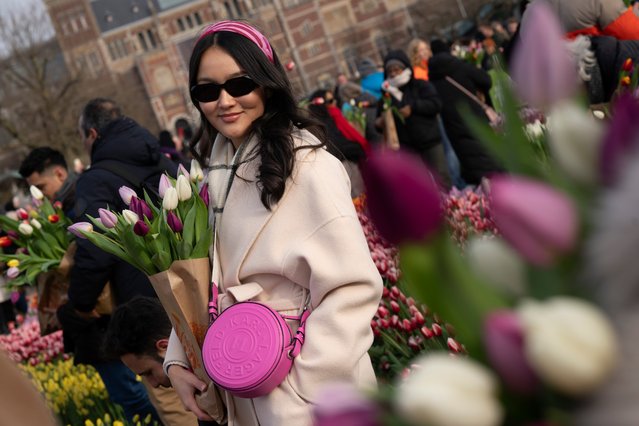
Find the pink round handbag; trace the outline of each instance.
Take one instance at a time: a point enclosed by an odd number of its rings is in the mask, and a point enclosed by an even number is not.
[[[212,297],[209,303],[209,313],[212,321],[207,331],[202,348],[202,357],[205,370],[215,384],[236,396],[244,398],[254,398],[266,395],[284,381],[292,366],[293,360],[299,353],[304,340],[305,321],[310,313],[305,309],[301,316],[284,316],[264,304],[249,301],[236,303],[225,310],[218,317],[217,310],[217,286],[212,284]],[[292,319],[301,321],[294,336],[284,319]]]

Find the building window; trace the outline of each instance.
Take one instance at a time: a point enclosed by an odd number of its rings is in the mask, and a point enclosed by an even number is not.
[[[77,33],[79,30],[77,23],[74,17],[72,17],[70,18],[70,22],[71,28],[73,33]]]
[[[379,54],[382,58],[386,56],[386,55],[390,50],[390,44],[388,39],[386,36],[380,35],[382,36],[376,36],[375,39],[375,45],[377,49]]]
[[[98,69],[101,68],[101,62],[99,57],[96,52],[91,52],[89,56],[89,59],[91,64],[94,69]]]
[[[194,16],[196,24],[199,26],[202,25],[203,22],[199,11],[196,11],[193,16]]]
[[[308,35],[312,32],[313,28],[312,23],[307,20],[305,20],[303,24],[301,29],[301,33],[303,37],[308,37]]]
[[[157,42],[154,34],[152,30],[150,29],[148,30],[147,31],[147,35],[150,42],[151,48],[153,48],[153,49],[157,47]]]
[[[238,0],[233,0],[233,3],[238,16],[242,16],[243,15],[243,11],[239,4]]]
[[[80,23],[80,27],[84,30],[88,29],[88,24],[84,15],[85,14],[79,14],[78,17],[78,19]]]
[[[186,31],[185,30],[185,25],[183,20],[181,16],[180,18],[177,19],[178,28],[180,32]]]
[[[107,23],[109,23],[113,22],[113,18],[114,20],[112,13],[111,13],[107,11],[105,14],[104,18]]]
[[[138,32],[138,39],[142,48],[143,51],[148,51],[149,49],[144,33],[140,32],[139,34]]]
[[[191,16],[187,14],[185,18],[187,26],[189,29],[193,28],[193,21]]]
[[[225,1],[224,4],[225,9],[228,17],[232,17],[231,18],[235,16],[231,7],[228,1]]]
[[[309,52],[310,56],[315,56],[319,54],[322,50],[322,47],[320,43],[313,43],[309,49]]]
[[[63,35],[69,35],[70,31],[69,30],[69,26],[67,21],[62,21],[61,26],[62,31]]]
[[[344,6],[340,7],[334,8],[332,10],[328,10],[322,13],[324,22],[329,33],[333,34],[344,30],[348,28],[352,27],[353,24],[349,10],[348,6]]]

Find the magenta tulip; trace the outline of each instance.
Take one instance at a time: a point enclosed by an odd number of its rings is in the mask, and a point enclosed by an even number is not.
[[[601,149],[600,161],[600,166],[603,182],[609,185],[614,183],[615,179],[619,172],[623,167],[623,160],[630,151],[639,145],[639,100],[635,99],[632,95],[625,93],[614,102],[613,109],[614,113],[605,135]]]
[[[129,206],[131,211],[135,212],[140,218],[145,217],[151,221],[153,218],[153,214],[150,208],[146,202],[142,200],[137,197],[131,197],[131,201]]]
[[[571,200],[565,195],[547,185],[528,179],[510,176],[498,176],[491,179],[491,214],[498,229],[503,236],[525,259],[538,266],[547,266],[553,263],[558,255],[569,251],[575,246],[578,234],[578,219],[576,210]]]
[[[183,228],[183,225],[181,221],[174,211],[168,211],[167,214],[167,223],[169,227],[173,232],[178,233],[182,232]]]
[[[512,76],[516,90],[522,100],[538,108],[545,108],[560,100],[572,97],[576,93],[578,79],[576,63],[572,59],[564,40],[564,31],[553,9],[545,1],[535,1],[528,6],[525,17],[521,25],[520,40],[513,55]]]
[[[149,226],[144,222],[142,220],[138,220],[134,225],[133,229],[135,234],[142,237],[148,234],[149,230]]]
[[[491,365],[509,389],[520,394],[528,394],[536,390],[539,385],[539,380],[525,357],[523,329],[516,314],[510,311],[495,311],[487,316],[484,323],[483,337],[487,356]]]
[[[101,208],[97,211],[99,211],[99,217],[101,222],[105,227],[110,229],[115,227],[117,224],[117,216],[112,212],[106,209]]]
[[[443,221],[443,208],[439,190],[434,178],[422,161],[417,157],[406,152],[386,151],[379,151],[373,153],[363,168],[362,173],[366,187],[370,213],[373,221],[383,236],[392,243],[396,244],[406,241],[419,241],[425,239],[441,228]]]
[[[373,402],[369,401],[357,391],[354,386],[344,383],[336,383],[334,384],[326,385],[317,395],[316,403],[313,407],[314,426],[376,426],[381,424],[378,419],[377,409]]]
[[[199,193],[200,198],[203,200],[204,203],[208,208],[209,204],[209,197],[208,184],[204,184],[200,190]]]
[[[91,232],[93,231],[93,227],[91,223],[87,222],[78,222],[68,227],[67,230],[76,236],[84,239],[86,238],[83,233],[84,232]]]

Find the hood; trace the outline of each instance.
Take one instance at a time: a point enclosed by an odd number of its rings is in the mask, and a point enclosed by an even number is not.
[[[407,55],[404,51],[400,50],[391,50],[384,58],[384,79],[388,79],[386,72],[386,64],[391,60],[397,60],[403,63],[406,68],[412,69],[411,63]]]
[[[91,162],[96,163],[103,160],[116,160],[124,163],[141,166],[156,165],[160,157],[160,148],[157,139],[148,131],[130,118],[126,117],[122,117],[109,123],[100,132],[99,138],[94,142],[91,154]]]
[[[462,61],[451,54],[447,52],[442,52],[434,55],[430,58],[428,63],[429,67],[429,80],[435,80],[444,79],[448,75],[453,74],[456,69],[460,67]]]

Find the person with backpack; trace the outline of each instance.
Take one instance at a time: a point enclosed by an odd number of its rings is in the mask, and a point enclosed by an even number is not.
[[[77,248],[70,274],[68,303],[59,308],[58,313],[65,337],[66,350],[74,353],[76,363],[90,364],[95,367],[104,382],[112,401],[121,405],[130,420],[136,413],[142,418],[150,414],[159,421],[158,415],[141,383],[135,380],[135,376],[122,362],[105,359],[101,351],[101,341],[108,326],[110,315],[100,315],[95,308],[99,297],[108,281],[116,307],[137,296],[157,297],[145,274],[121,259],[101,250],[87,240],[77,239]],[[126,186],[137,191],[140,197],[145,189],[150,194],[156,193],[162,173],[167,172],[175,177],[177,165],[161,154],[158,141],[151,133],[130,118],[123,115],[115,102],[109,99],[97,98],[86,103],[79,120],[79,129],[85,148],[90,156],[91,167],[80,175],[76,184],[76,198],[74,207],[75,221],[89,221],[87,216],[98,217],[100,208],[108,208],[119,211],[127,207],[119,194],[119,187]]]

